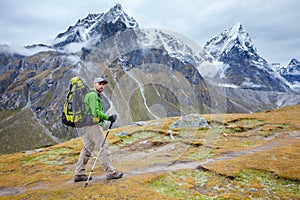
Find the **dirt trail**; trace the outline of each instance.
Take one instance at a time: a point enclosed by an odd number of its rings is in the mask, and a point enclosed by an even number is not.
[[[282,146],[282,145],[280,140],[272,141],[275,138],[280,136],[286,139],[288,138],[291,139],[300,139],[300,132],[298,131],[292,131],[294,132],[281,133],[275,134],[266,138],[264,138],[264,140],[268,140],[269,142],[261,146],[251,149],[236,152],[232,152],[228,153],[225,155],[220,157],[208,159],[202,162],[198,161],[177,162],[175,161],[171,163],[167,164],[157,164],[151,165],[141,168],[134,169],[130,171],[125,172],[124,174],[124,178],[134,176],[138,176],[142,174],[152,173],[156,173],[169,171],[173,171],[183,169],[195,169],[200,166],[202,166],[206,164],[215,162],[223,160],[227,160],[247,155],[256,153],[262,151],[271,149],[278,146]],[[93,180],[91,183],[92,185],[92,182],[106,181],[107,182],[104,175],[99,176],[95,175],[93,176]],[[69,181],[70,184],[73,181]]]
[[[270,149],[274,148],[272,147],[282,146],[281,142],[280,140],[281,138],[286,139],[300,139],[300,131],[293,131],[291,132],[280,133],[264,139],[268,141],[268,143],[258,147],[251,149],[235,152],[230,152],[223,156],[214,158],[208,159],[204,161],[196,161],[178,162],[174,161],[168,164],[154,164],[146,166],[142,168],[138,168],[127,171],[124,172],[124,179],[134,176],[138,176],[144,174],[153,173],[157,173],[169,171],[173,171],[183,169],[195,169],[200,166],[222,160],[227,160],[243,156]],[[31,188],[26,188],[18,187],[8,188],[4,187],[0,188],[0,196],[11,196],[19,194],[29,190],[35,190],[38,188],[47,188],[48,186],[44,184],[40,184]],[[105,179],[105,175],[100,175],[94,174],[92,175],[93,179],[88,184],[95,184],[101,182],[108,183],[106,182],[110,182]],[[75,183],[73,181],[73,179],[66,181],[64,185],[78,184],[82,184],[83,187],[85,182]],[[159,151],[163,149],[173,148],[173,146],[169,144],[161,148]],[[280,139],[274,140],[274,139],[280,136]],[[131,154],[127,156],[132,157]],[[121,179],[117,181],[123,181]]]
[[[204,161],[200,162],[199,161],[183,162],[175,162],[168,164],[162,164],[150,166],[147,167],[142,169],[136,169],[130,172],[131,173],[135,174],[142,173],[161,172],[166,171],[172,171],[182,169],[192,169],[205,164],[214,162],[222,160],[227,160],[242,156],[252,154],[261,151],[267,150],[273,148],[273,147],[282,146],[282,144],[280,140],[272,141],[276,137],[280,136],[286,139],[286,138],[293,139],[300,139],[300,132],[298,131],[292,131],[294,132],[282,133],[273,135],[269,137],[268,137],[264,139],[269,141],[269,142],[261,146],[256,147],[256,148],[244,150],[236,152],[230,152],[223,156],[215,158],[208,159]]]

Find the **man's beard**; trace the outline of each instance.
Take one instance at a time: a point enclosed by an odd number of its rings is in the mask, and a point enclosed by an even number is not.
[[[99,90],[101,89],[97,90],[96,88],[96,91],[100,96],[103,90]]]

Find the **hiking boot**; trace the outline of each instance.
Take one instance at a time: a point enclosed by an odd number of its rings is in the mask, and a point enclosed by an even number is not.
[[[113,172],[115,173],[107,174],[106,176],[106,180],[117,179],[122,178],[123,174],[122,172]]]
[[[87,181],[88,177],[87,175],[75,175],[74,180],[74,182]],[[91,177],[88,179],[90,180],[93,178]]]

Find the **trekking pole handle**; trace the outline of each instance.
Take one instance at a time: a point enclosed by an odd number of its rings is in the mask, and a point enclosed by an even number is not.
[[[113,122],[111,122],[109,127],[108,130],[108,131],[112,128]]]

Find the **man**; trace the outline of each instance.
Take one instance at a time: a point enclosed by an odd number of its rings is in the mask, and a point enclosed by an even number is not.
[[[116,120],[116,115],[107,116],[103,111],[101,98],[105,85],[109,82],[102,76],[94,79],[94,91],[89,92],[85,95],[84,102],[85,110],[90,110],[93,116],[100,119],[99,123],[94,125],[84,127],[84,133],[85,131],[84,140],[84,146],[80,154],[78,162],[76,168],[74,180],[76,182],[83,181],[87,181],[88,177],[85,173],[85,168],[88,161],[92,154],[92,152],[97,145],[100,149],[104,140],[104,136],[102,127],[104,119],[113,122]],[[122,172],[116,172],[112,165],[112,161],[110,153],[107,144],[105,144],[102,151],[100,156],[106,175],[107,180],[113,179],[117,179],[122,178],[123,174]]]

